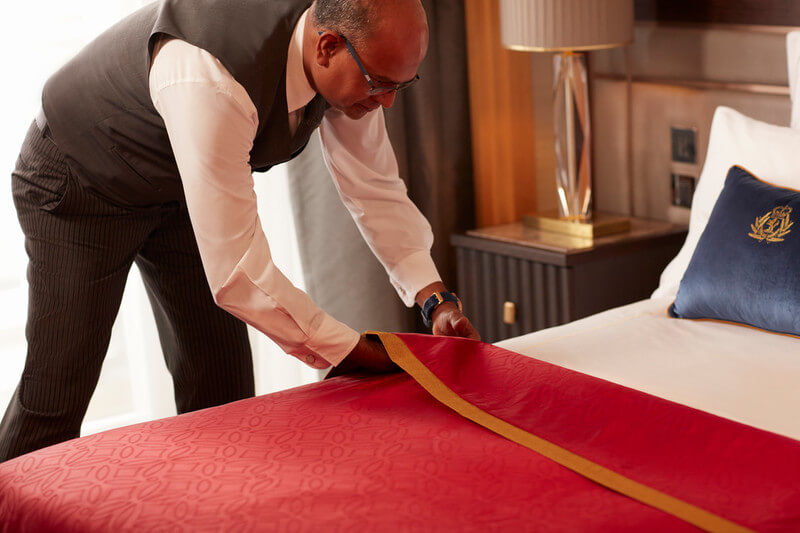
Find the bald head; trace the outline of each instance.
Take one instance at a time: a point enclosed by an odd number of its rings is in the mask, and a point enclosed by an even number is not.
[[[425,12],[419,0],[315,0],[311,10],[315,26],[344,34],[355,46],[364,45],[377,31],[401,32],[407,36],[424,35],[427,45],[427,21]]]

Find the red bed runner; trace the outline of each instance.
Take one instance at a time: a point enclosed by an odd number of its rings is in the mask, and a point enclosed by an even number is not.
[[[519,444],[462,417],[432,396],[406,373],[381,376],[343,376],[302,387],[163,420],[126,427],[56,445],[0,464],[0,523],[3,531],[342,531],[628,530],[669,531],[695,528],[686,521],[604,487]],[[761,531],[796,531],[800,529],[800,442],[723,419],[573,371],[474,341],[417,335],[398,335],[413,357],[459,397],[483,412],[580,456],[593,464],[726,522]]]

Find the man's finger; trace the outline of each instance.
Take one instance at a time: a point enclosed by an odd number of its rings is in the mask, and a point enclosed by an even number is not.
[[[456,325],[457,335],[462,337],[469,338],[475,340],[480,340],[480,336],[477,331],[471,323],[466,316],[462,316],[457,322]]]
[[[478,340],[480,342],[481,338],[479,334],[475,328],[470,324],[469,323],[466,331],[463,336],[473,340]]]

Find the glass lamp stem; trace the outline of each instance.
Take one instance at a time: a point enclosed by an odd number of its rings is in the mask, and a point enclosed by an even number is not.
[[[556,154],[556,176],[559,199],[560,216],[571,220],[584,221],[592,219],[590,209],[591,201],[591,145],[587,74],[583,55],[570,52],[565,52],[555,56],[554,126]]]

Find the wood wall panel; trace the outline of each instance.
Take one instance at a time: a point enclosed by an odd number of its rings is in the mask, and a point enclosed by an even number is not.
[[[476,208],[476,219],[479,227],[520,220],[523,214],[536,210],[536,189],[533,102],[531,76],[531,58],[528,53],[507,50],[501,46],[498,0],[465,0],[466,14],[471,120]]]

